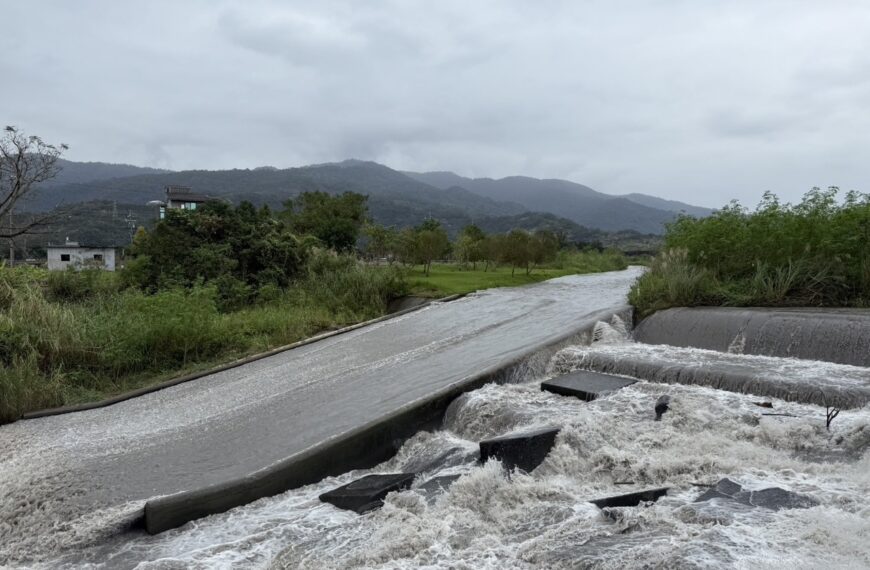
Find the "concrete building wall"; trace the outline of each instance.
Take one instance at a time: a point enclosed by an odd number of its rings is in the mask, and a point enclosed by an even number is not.
[[[79,269],[91,267],[101,268],[113,272],[116,268],[116,248],[95,248],[75,246],[66,246],[64,247],[49,247],[47,251],[47,266],[49,270],[65,270],[71,266]]]

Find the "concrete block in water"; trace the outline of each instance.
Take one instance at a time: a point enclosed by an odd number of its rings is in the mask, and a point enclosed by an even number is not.
[[[539,430],[504,436],[483,441],[479,444],[481,461],[485,462],[491,458],[499,459],[507,469],[519,468],[525,471],[530,472],[540,464],[546,457],[553,445],[560,428],[547,428]]]
[[[590,371],[576,371],[571,373],[548,380],[541,384],[541,390],[567,396],[575,396],[586,401],[591,401],[606,393],[611,392],[636,383],[638,380]]]
[[[437,497],[447,491],[453,483],[457,481],[462,475],[450,475],[438,476],[431,478],[414,489],[423,495],[430,504],[434,502]]]
[[[715,487],[707,491],[698,497],[694,502],[702,502],[716,499],[731,500],[745,505],[776,510],[795,508],[807,508],[818,505],[818,501],[814,498],[796,493],[777,487],[772,487],[756,491],[743,490],[742,486],[727,478],[719,481]]]
[[[386,495],[391,492],[409,488],[416,476],[412,473],[400,473],[396,474],[372,474],[322,494],[319,499],[340,508],[354,511],[360,514],[372,510],[381,506]]]
[[[669,487],[663,487],[626,494],[589,501],[600,508],[615,507],[632,507],[637,506],[642,502],[655,502],[659,498],[667,494]]]

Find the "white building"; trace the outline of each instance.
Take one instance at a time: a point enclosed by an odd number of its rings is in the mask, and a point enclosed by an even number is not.
[[[96,268],[114,272],[116,266],[116,247],[90,246],[85,246],[67,239],[64,245],[47,245],[47,266],[49,270],[65,270],[71,266],[77,269]]]

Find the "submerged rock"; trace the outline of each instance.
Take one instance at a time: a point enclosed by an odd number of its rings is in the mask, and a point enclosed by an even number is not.
[[[361,514],[377,508],[383,505],[383,501],[388,493],[409,488],[416,475],[412,473],[400,473],[396,474],[372,474],[320,495],[319,499],[340,508],[353,511]]]
[[[636,379],[628,378],[589,371],[577,371],[545,381],[541,385],[541,390],[567,396],[575,396],[586,401],[591,401],[605,394],[636,383]]]
[[[657,401],[654,409],[656,414],[655,421],[660,421],[663,414],[669,410],[671,396],[666,394],[659,397]]]
[[[777,487],[772,487],[755,491],[743,490],[742,485],[726,478],[719,481],[715,487],[706,491],[695,500],[696,503],[717,499],[735,501],[744,505],[769,509],[777,511],[782,509],[799,508],[808,508],[820,504],[816,499]]]
[[[560,428],[545,428],[539,430],[503,436],[479,442],[481,462],[485,462],[491,458],[499,459],[507,469],[519,468],[528,472],[537,467],[546,457],[553,445]]]

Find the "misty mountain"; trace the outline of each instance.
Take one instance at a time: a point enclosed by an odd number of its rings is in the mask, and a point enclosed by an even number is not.
[[[246,200],[258,205],[266,204],[279,209],[284,201],[305,191],[322,191],[334,194],[349,191],[368,195],[370,214],[379,223],[398,226],[415,225],[430,217],[441,220],[449,231],[456,231],[473,219],[515,215],[526,210],[520,205],[496,201],[457,187],[442,189],[423,183],[377,163],[351,160],[340,163],[333,163],[286,169],[261,168],[250,170],[151,172],[129,176],[74,183],[45,185],[35,190],[25,206],[28,211],[46,211],[83,202],[112,201],[122,204],[143,205],[150,201],[163,199],[165,185],[188,185],[196,192],[230,200],[235,203]],[[84,170],[76,167],[76,175]]]
[[[148,174],[169,173],[169,170],[141,167],[125,164],[117,164],[97,162],[75,162],[59,158],[57,164],[60,168],[57,176],[44,184],[50,186],[81,183]]]
[[[709,208],[695,206],[678,201],[664,199],[644,194],[634,193],[620,196],[642,205],[662,210],[678,213],[683,213],[697,217],[705,217],[711,215],[714,210]]]
[[[564,231],[580,235],[589,228],[608,231],[632,230],[645,234],[662,233],[663,223],[672,219],[676,208],[699,214],[698,208],[649,196],[633,195],[634,199],[606,195],[582,185],[562,180],[541,180],[525,177],[511,177],[498,180],[465,178],[449,172],[403,173],[373,162],[348,160],[288,169],[268,167],[214,171],[192,170],[176,172],[101,163],[78,163],[63,161],[63,169],[56,179],[34,191],[24,206],[28,211],[45,211],[85,202],[106,201],[137,206],[165,198],[163,188],[168,185],[190,186],[193,190],[237,203],[243,200],[279,209],[285,200],[305,191],[336,193],[351,191],[368,195],[370,213],[377,223],[400,227],[417,224],[430,217],[440,220],[452,234],[471,221],[516,217],[517,223],[527,223],[539,228],[557,222],[541,216],[521,217],[528,212],[543,212],[555,215],[563,226],[568,220],[577,226]]]
[[[408,176],[436,187],[460,187],[493,200],[506,201],[519,204],[532,211],[550,212],[569,219],[583,226],[612,231],[629,229],[645,233],[661,234],[665,223],[672,220],[678,212],[683,211],[697,215],[709,215],[709,210],[640,194],[633,194],[626,196],[613,196],[598,192],[586,186],[568,181],[555,179],[540,179],[518,176],[499,179],[481,178],[474,179],[462,177],[451,172],[435,172],[421,173],[405,172]]]

